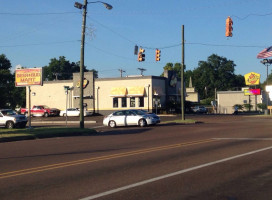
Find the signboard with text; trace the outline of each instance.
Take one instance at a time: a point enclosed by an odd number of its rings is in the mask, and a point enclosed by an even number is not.
[[[15,85],[16,87],[20,87],[31,86],[38,85],[42,86],[43,85],[42,74],[42,68],[29,68],[25,69],[16,69],[15,76]]]

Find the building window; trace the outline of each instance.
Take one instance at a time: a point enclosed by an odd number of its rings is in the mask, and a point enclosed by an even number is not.
[[[126,97],[122,97],[122,107],[127,107],[127,98]]]
[[[135,107],[135,97],[131,97],[130,100],[130,107]]]
[[[113,106],[114,108],[118,108],[118,98],[114,97],[113,100]]]
[[[139,106],[140,107],[144,107],[144,97],[140,97],[138,98],[139,100],[138,104]]]

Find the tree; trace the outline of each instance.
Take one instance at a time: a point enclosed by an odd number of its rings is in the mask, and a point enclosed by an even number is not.
[[[70,63],[64,56],[60,56],[59,59],[54,58],[50,60],[50,61],[49,65],[44,67],[44,76],[45,80],[50,80],[48,81],[57,80],[69,80],[73,78],[73,73],[78,72],[80,72],[80,62],[74,62]],[[95,69],[91,69],[93,70],[89,70],[94,72],[94,77],[96,78],[98,77],[98,73]],[[86,66],[84,66],[84,72],[90,71],[86,69]]]
[[[236,64],[235,66],[234,61],[228,60],[224,57],[221,57],[215,54],[211,54],[213,55],[209,56],[207,61],[199,61],[198,67],[192,71],[185,72],[186,82],[187,83],[190,76],[192,77],[193,83],[196,89],[199,93],[201,99],[210,97],[214,97],[215,89],[223,91],[228,90],[232,90],[238,87],[241,87],[245,85],[243,76],[239,75],[238,76],[234,74]]]
[[[19,88],[15,87],[15,76],[14,72],[12,75],[11,70],[12,66],[8,58],[3,54],[1,54],[0,57],[0,104],[0,108],[10,108],[14,109],[17,106],[21,106],[25,104],[25,88]]]
[[[181,64],[179,63],[174,63],[176,64],[171,63],[167,63],[163,69],[166,70],[171,71],[171,70],[175,71],[178,78],[182,77],[181,76],[180,72],[181,70]],[[162,78],[164,75],[164,71],[161,75]]]

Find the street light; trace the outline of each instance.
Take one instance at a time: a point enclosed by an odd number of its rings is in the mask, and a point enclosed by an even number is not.
[[[267,75],[266,86],[268,86],[268,66],[272,64],[272,59],[264,59],[261,61],[259,61],[267,67]],[[269,103],[268,98],[268,91],[266,91],[267,93],[267,98],[266,96],[267,102],[267,107],[268,105],[268,101]]]
[[[112,9],[112,6],[110,4],[100,1],[89,2],[86,0],[84,0],[84,5],[80,3],[76,2],[75,2],[74,6],[79,9],[83,9],[83,13],[82,28],[81,43],[81,47],[80,66],[80,105],[79,103],[80,111],[80,128],[84,128],[84,118],[83,101],[83,88],[84,70],[84,54],[85,36],[86,17],[87,11],[87,4],[92,3],[102,3],[108,10]]]

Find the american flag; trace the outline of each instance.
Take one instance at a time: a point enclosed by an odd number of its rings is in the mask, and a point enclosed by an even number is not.
[[[257,56],[257,58],[261,59],[265,58],[270,57],[272,56],[272,46],[271,46],[267,48],[266,48],[260,52]]]

